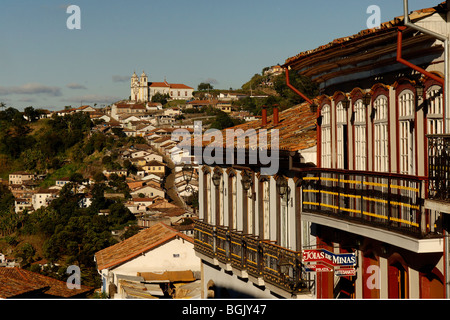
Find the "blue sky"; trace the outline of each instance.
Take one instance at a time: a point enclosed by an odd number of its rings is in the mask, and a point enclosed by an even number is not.
[[[0,8],[0,101],[20,110],[28,106],[53,110],[63,109],[65,105],[78,106],[82,103],[101,106],[130,96],[130,78],[134,70],[139,76],[144,69],[151,81],[163,81],[165,77],[168,82],[186,84],[196,89],[199,83],[209,81],[218,89],[238,88],[266,66],[281,64],[289,57],[327,43],[336,38],[354,34],[366,28],[368,5],[380,6],[382,23],[403,14],[403,0],[352,0],[348,1],[318,0],[313,1],[295,0],[231,0],[227,1],[205,0],[136,0],[132,1],[74,0],[1,0]],[[67,5],[78,5],[81,10],[81,30],[69,30],[65,23],[70,16],[66,11]],[[409,9],[414,10],[436,6],[440,0],[409,0]]]

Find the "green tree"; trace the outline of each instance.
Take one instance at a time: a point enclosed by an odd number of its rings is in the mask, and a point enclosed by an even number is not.
[[[307,76],[300,75],[294,71],[289,71],[289,80],[290,84],[298,90],[303,93],[309,98],[314,98],[319,94],[319,90],[317,84],[313,83]],[[288,99],[291,104],[298,104],[303,102],[305,100],[303,98],[295,93],[287,86],[285,76],[279,74],[274,80],[274,88],[279,95],[283,98]]]
[[[258,74],[254,74],[254,76],[246,83],[242,85],[242,89],[247,90],[253,89],[254,90],[259,86],[260,86],[264,79],[264,78],[262,75]]]
[[[31,106],[24,108],[24,114],[29,122],[35,122],[38,118],[39,114],[40,113]]]
[[[217,115],[211,125],[210,128],[221,130],[231,127],[232,127],[240,123],[242,123],[238,120],[232,119],[228,114],[222,111],[219,111]]]
[[[151,100],[152,102],[161,103],[163,105],[165,105],[168,101],[170,99],[170,95],[168,94],[162,94],[158,92],[159,93],[157,93],[153,95]]]
[[[27,265],[33,262],[33,257],[35,256],[36,252],[35,248],[30,244],[28,243],[24,243],[19,249],[19,253],[18,251],[17,257],[22,258],[22,263],[25,265]]]
[[[213,90],[213,86],[209,83],[208,83],[203,82],[198,85],[198,91],[202,91]]]

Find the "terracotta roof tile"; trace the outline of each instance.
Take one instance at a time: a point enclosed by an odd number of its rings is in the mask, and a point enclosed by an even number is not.
[[[68,298],[91,291],[93,288],[82,285],[80,289],[69,289],[66,282],[62,281],[46,276],[23,269],[17,268],[0,267],[0,297],[5,298],[9,298],[38,290],[42,290],[47,295]]]
[[[175,89],[193,89],[193,88],[183,84],[173,84],[165,82],[150,82],[149,85],[149,87],[165,87]]]
[[[274,140],[274,143],[277,143],[280,150],[291,151],[295,151],[307,149],[316,145],[316,117],[315,113],[311,112],[308,103],[302,103],[279,113],[279,122],[275,126],[273,122],[273,116],[268,116],[266,125],[262,127],[262,120],[251,121],[222,131],[224,148],[232,144],[230,137],[227,138],[226,130],[230,129],[235,130],[242,129],[245,134],[250,129],[254,129],[256,134],[262,129],[267,129],[267,148],[271,148],[271,142],[270,133],[272,129],[278,130],[278,140]],[[259,146],[252,144],[252,139],[246,139],[245,145],[245,149],[255,150]],[[208,135],[204,135],[202,141],[204,147],[209,145],[211,142]],[[237,139],[235,139],[234,146],[237,147]],[[193,138],[189,143],[194,144]],[[185,142],[181,142],[182,146]]]
[[[143,230],[137,234],[119,243],[99,251],[95,254],[98,270],[102,270],[106,268],[110,268],[116,266],[136,257],[142,253],[152,250],[152,249],[169,241],[178,236],[183,238],[188,241],[193,242],[193,239],[162,223],[158,223],[151,227]]]
[[[343,44],[362,39],[366,37],[370,37],[374,36],[378,34],[382,34],[398,26],[403,25],[403,16],[399,16],[401,17],[396,17],[392,20],[382,23],[381,23],[379,28],[372,28],[363,30],[358,33],[353,35],[335,39],[327,44],[318,47],[314,49],[305,51],[300,53],[295,56],[289,58],[285,60],[285,65],[289,65],[300,59],[302,59],[310,55],[333,48],[340,48]],[[417,10],[412,12],[409,16],[410,20],[412,21],[423,18],[438,12],[442,11],[445,6],[445,1],[435,7]]]

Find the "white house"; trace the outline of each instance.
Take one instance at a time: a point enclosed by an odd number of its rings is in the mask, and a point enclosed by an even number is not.
[[[147,155],[146,156],[145,154],[144,159],[148,162],[155,160],[161,162],[163,162],[163,157],[161,155],[153,153]]]
[[[181,109],[177,107],[171,107],[173,108],[168,108],[164,110],[164,115],[171,116],[176,116],[182,114]]]
[[[130,193],[133,198],[139,197],[140,193],[145,195],[145,197],[150,197],[159,196],[163,198],[165,197],[165,193],[162,189],[155,186],[147,185],[143,186],[135,189]]]
[[[131,153],[131,158],[139,158],[144,157],[150,154],[150,153],[144,150],[137,150],[139,151],[135,151]]]
[[[34,209],[30,200],[25,198],[15,198],[15,213],[19,213],[25,210],[25,209],[31,211]]]
[[[19,185],[23,183],[25,181],[29,181],[34,179],[35,175],[27,172],[15,172],[10,174],[9,175],[9,184],[12,185]]]
[[[68,183],[70,183],[70,179],[67,177],[65,178],[61,178],[56,180],[55,182],[55,186],[57,186],[61,188],[65,186]]]
[[[121,242],[97,252],[94,259],[96,260],[98,270],[102,278],[102,291],[113,298],[122,298],[119,280],[124,277],[134,277],[147,273],[156,273],[163,274],[169,272],[183,274],[188,271],[195,273],[200,272],[200,259],[195,255],[193,238],[187,236],[162,223],[158,223]]]
[[[32,197],[32,205],[34,209],[35,210],[36,210],[44,206],[44,207],[49,205],[48,204],[58,196],[59,190],[57,189],[39,189]]]

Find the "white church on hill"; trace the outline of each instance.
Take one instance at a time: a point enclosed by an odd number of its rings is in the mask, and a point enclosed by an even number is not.
[[[151,101],[152,98],[156,93],[167,94],[169,95],[171,100],[189,100],[193,98],[193,88],[183,84],[173,84],[169,83],[165,80],[162,82],[148,82],[148,77],[143,70],[143,72],[139,78],[135,72],[134,72],[131,78],[131,101],[144,102]]]

